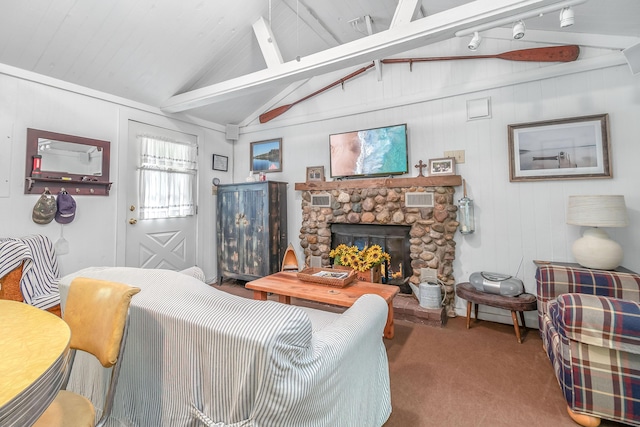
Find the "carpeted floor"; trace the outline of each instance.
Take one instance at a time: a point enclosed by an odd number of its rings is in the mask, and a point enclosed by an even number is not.
[[[548,359],[542,348],[542,342],[537,329],[529,329],[521,345],[516,342],[513,326],[486,321],[473,322],[467,331],[464,317],[449,318],[445,327],[440,328],[404,321],[395,321],[395,339],[385,341],[388,354],[393,412],[384,427],[568,427],[578,426],[566,414],[566,405]],[[251,298],[251,292],[236,282],[232,281],[217,288]],[[335,311],[344,309],[293,299],[291,303]],[[603,420],[601,427],[614,427],[623,425]]]

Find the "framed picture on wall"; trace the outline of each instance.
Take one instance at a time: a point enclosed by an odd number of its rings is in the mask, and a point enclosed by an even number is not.
[[[282,172],[282,141],[281,137],[276,139],[266,140],[262,141],[252,142],[250,146],[250,159],[251,169],[254,173],[261,172]]]
[[[307,167],[306,177],[306,181],[308,182],[321,181],[325,181],[324,166],[316,166],[312,167]]]
[[[455,175],[455,158],[451,157],[446,157],[448,158],[429,159],[429,176]]]
[[[228,158],[229,157],[220,155],[214,154],[213,154],[213,170],[226,171],[228,171]]]
[[[612,178],[608,122],[608,114],[595,115],[509,125],[508,130],[510,181],[523,181],[566,179]]]

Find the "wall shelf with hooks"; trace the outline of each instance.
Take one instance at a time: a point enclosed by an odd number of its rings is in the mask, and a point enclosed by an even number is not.
[[[41,194],[47,187],[51,193],[55,195],[64,188],[70,195],[108,195],[112,184],[111,182],[104,182],[68,180],[26,177],[25,193],[30,194]]]

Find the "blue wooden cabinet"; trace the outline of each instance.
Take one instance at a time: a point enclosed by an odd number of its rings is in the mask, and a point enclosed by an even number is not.
[[[283,257],[288,244],[287,229],[287,183],[274,181],[218,185],[217,216],[218,275],[221,280],[227,278],[249,281],[272,274],[280,270]]]

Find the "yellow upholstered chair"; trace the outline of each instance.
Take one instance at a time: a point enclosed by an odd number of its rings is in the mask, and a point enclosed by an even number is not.
[[[112,408],[121,361],[126,341],[129,308],[131,299],[141,289],[118,283],[80,277],[73,280],[70,286],[63,313],[63,318],[69,325],[71,332],[70,348],[71,357],[66,377],[61,390],[52,403],[34,425],[40,427],[102,426],[106,423]],[[70,376],[71,368],[77,349],[94,355],[105,368],[111,368],[111,376],[108,390],[99,422],[95,425],[95,409],[92,403],[84,396],[65,390]]]

